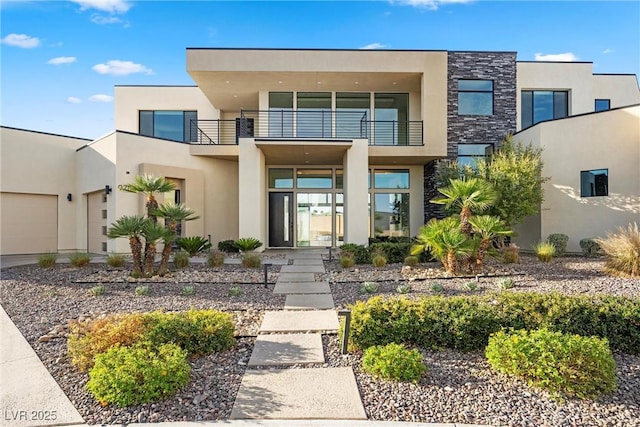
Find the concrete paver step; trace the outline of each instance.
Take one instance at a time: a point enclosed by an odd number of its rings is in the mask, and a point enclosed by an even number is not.
[[[321,311],[266,311],[258,333],[273,332],[297,332],[318,331],[337,332],[339,325],[337,313],[332,310],[325,310]]]
[[[324,265],[286,265],[281,267],[280,273],[325,273]]]
[[[284,309],[287,310],[315,310],[334,309],[335,305],[331,293],[325,294],[290,294],[286,297]]]
[[[315,279],[315,274],[308,272],[279,272],[278,282],[313,282]]]
[[[331,292],[330,287],[328,282],[282,282],[278,281],[275,286],[273,292],[275,294],[330,294]]]
[[[299,259],[294,259],[292,265],[296,266],[301,265],[319,265],[324,266],[324,262],[322,259],[310,258],[303,258]]]
[[[231,413],[230,419],[339,419],[362,420],[366,417],[353,372],[351,368],[314,368],[310,369],[288,369],[246,370]]]
[[[303,363],[324,363],[325,361],[323,350],[322,338],[320,334],[315,333],[313,334],[293,334],[259,335],[256,340],[254,348],[247,366],[279,366]]]

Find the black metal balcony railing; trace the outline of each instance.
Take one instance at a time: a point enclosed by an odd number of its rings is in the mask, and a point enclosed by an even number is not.
[[[256,137],[294,139],[368,139],[370,145],[387,145],[392,146],[423,145],[423,121],[372,121],[367,119],[367,112],[360,111],[310,110],[270,110],[266,111],[250,110],[241,110],[241,117],[230,120],[200,120],[191,122],[191,139],[193,144],[237,144],[240,137]]]

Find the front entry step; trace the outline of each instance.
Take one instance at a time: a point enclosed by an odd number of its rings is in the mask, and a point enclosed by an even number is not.
[[[275,286],[273,292],[275,294],[330,294],[331,292],[329,282],[282,282],[278,281]]]
[[[335,308],[333,297],[330,293],[325,294],[290,294],[286,297],[284,309],[287,310],[323,310]]]
[[[249,367],[256,366],[283,366],[296,364],[325,363],[321,334],[313,333],[315,334],[285,334],[259,335],[256,340],[255,345],[248,364]]]
[[[329,419],[366,420],[366,415],[360,397],[354,374],[350,367],[338,368],[280,369],[258,370],[246,370],[230,416],[231,419],[313,419],[324,420]]]
[[[337,332],[339,325],[337,313],[332,310],[324,311],[266,311],[258,333],[278,332],[281,333],[286,332],[290,333],[295,332],[324,332],[333,333]]]

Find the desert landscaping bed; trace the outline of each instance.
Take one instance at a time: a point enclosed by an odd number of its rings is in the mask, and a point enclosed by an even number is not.
[[[32,265],[2,270],[2,305],[84,418],[88,424],[122,424],[151,421],[211,420],[228,418],[239,386],[253,347],[254,339],[264,311],[283,308],[285,297],[273,294],[271,285],[266,289],[262,284],[262,270],[244,270],[239,266],[227,266],[217,271],[202,266],[193,266],[161,281],[148,280],[143,283],[150,288],[150,295],[135,295],[135,289],[140,283],[121,280],[127,272],[108,268],[100,263],[77,269],[62,264],[47,270]],[[449,350],[437,351],[420,349],[430,370],[417,385],[377,380],[362,372],[360,354],[340,355],[338,337],[325,335],[323,339],[327,366],[352,366],[369,419],[434,422],[456,422],[501,425],[562,426],[567,425],[640,426],[640,357],[620,353],[614,354],[617,365],[618,390],[594,401],[571,399],[561,402],[551,398],[548,393],[527,387],[524,383],[493,372],[481,352],[461,353]],[[121,311],[186,310],[190,308],[212,308],[234,313],[238,340],[233,349],[192,361],[191,382],[174,397],[161,402],[124,408],[100,406],[84,388],[88,377],[71,366],[67,355],[64,325],[71,319]],[[640,298],[640,279],[608,277],[601,272],[603,260],[574,257],[558,258],[547,264],[538,263],[533,257],[524,256],[520,264],[507,267],[495,265],[497,277],[512,271],[515,287],[505,292],[558,292],[570,294],[607,294]],[[397,284],[407,283],[412,286],[408,298],[434,294],[431,286],[435,281],[442,285],[441,295],[480,294],[498,290],[495,277],[479,277],[479,289],[471,292],[464,285],[472,279],[419,278],[421,274],[440,270],[435,263],[423,264],[401,275],[401,264],[389,265],[380,270],[366,265],[344,270],[333,261],[327,263],[328,273],[319,278],[329,279],[337,308],[371,296],[360,292],[362,281],[376,281],[380,285],[377,294],[397,296]],[[105,295],[93,296],[88,292],[97,282],[105,285]],[[229,289],[237,285],[242,291],[240,296],[228,296]],[[193,286],[195,293],[188,296],[181,293],[184,286]],[[275,275],[279,268],[274,266],[268,271]]]

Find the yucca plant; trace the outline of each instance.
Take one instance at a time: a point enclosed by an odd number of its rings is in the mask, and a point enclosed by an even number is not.
[[[636,276],[640,276],[640,231],[637,223],[629,223],[626,228],[619,226],[616,233],[608,233],[606,238],[598,239],[594,239],[607,256],[606,269],[609,273]]]
[[[461,233],[459,220],[455,217],[449,217],[441,220],[435,219],[431,219],[426,225],[421,228],[419,233],[416,237],[416,244],[412,247],[411,254],[415,255],[429,250],[433,256],[439,259],[448,273],[453,274],[457,274],[458,259],[471,255],[473,251],[472,243],[465,234]]]
[[[240,251],[245,252],[252,251],[259,248],[262,244],[261,240],[251,237],[244,237],[246,238],[241,238],[235,241],[236,246],[238,247]]]
[[[548,262],[552,259],[555,254],[555,246],[548,242],[539,242],[534,248],[538,259],[543,262]]]

